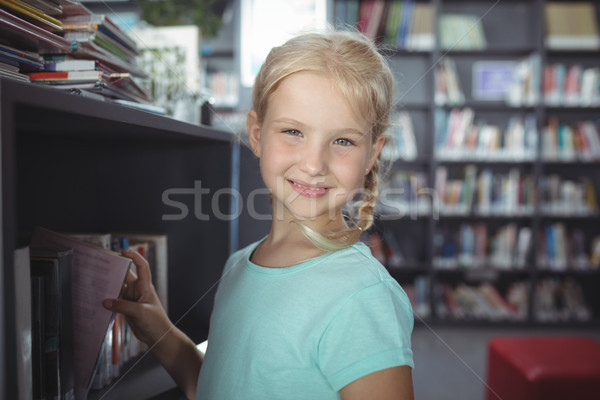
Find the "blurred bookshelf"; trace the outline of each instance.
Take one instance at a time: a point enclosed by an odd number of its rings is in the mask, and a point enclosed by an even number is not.
[[[391,65],[397,82],[395,115],[401,114],[411,123],[397,124],[391,132],[396,150],[384,155],[390,165],[382,181],[376,226],[364,239],[405,289],[414,305],[418,321],[456,326],[600,326],[600,300],[596,289],[600,283],[600,216],[596,198],[600,184],[599,112],[600,108],[600,47],[597,24],[599,11],[596,2],[439,0],[371,1],[335,0],[334,21],[354,26],[380,44]]]

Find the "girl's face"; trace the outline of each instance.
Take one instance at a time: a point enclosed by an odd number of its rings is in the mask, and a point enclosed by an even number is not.
[[[339,221],[341,207],[363,188],[364,178],[376,159],[384,143],[382,136],[373,144],[368,124],[356,116],[346,100],[334,87],[329,78],[318,74],[302,72],[291,75],[283,80],[278,88],[269,98],[266,113],[261,125],[258,121],[256,113],[251,111],[248,118],[248,129],[252,147],[257,150],[263,180],[273,197],[273,217],[279,219],[293,218],[306,220]]]

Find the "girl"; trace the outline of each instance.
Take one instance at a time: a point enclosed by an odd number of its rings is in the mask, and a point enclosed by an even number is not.
[[[105,300],[106,308],[127,315],[136,336],[148,345],[189,398],[225,400],[236,399],[413,399],[411,371],[413,364],[410,340],[413,324],[412,309],[404,292],[359,239],[360,234],[371,226],[377,194],[378,161],[392,105],[393,79],[385,60],[370,41],[357,33],[332,32],[302,35],[271,51],[260,71],[253,91],[253,108],[246,118],[250,144],[260,163],[261,176],[272,196],[272,225],[268,236],[232,255],[226,263],[216,296],[205,358],[196,348],[195,344],[170,322],[156,296],[146,261],[134,252],[123,252],[136,263],[139,276],[128,281],[121,300]],[[351,204],[358,194],[361,198],[356,216],[347,215],[344,206]]]

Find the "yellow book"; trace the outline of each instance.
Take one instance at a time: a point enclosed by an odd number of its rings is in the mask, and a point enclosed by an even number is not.
[[[4,7],[38,21],[41,22],[56,31],[62,31],[62,23],[58,20],[28,5],[24,3],[17,0],[0,0],[0,6]]]

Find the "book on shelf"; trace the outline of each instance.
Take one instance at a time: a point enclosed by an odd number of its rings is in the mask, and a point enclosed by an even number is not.
[[[513,71],[513,77],[506,90],[505,95],[505,101],[508,105],[516,107],[529,106],[534,106],[538,104],[540,97],[541,87],[541,59],[539,54],[534,53],[516,62]]]
[[[545,3],[545,19],[546,25],[545,40],[545,44],[548,49],[557,50],[596,50],[600,49],[600,39],[597,25],[595,4],[592,2],[553,2]]]
[[[525,116],[519,115],[510,116],[504,128],[476,120],[474,111],[470,108],[452,109],[449,113],[439,109],[435,112],[436,128],[435,149],[437,158],[441,160],[450,160],[513,161],[534,161],[537,151],[537,129],[535,115],[529,114]]]
[[[115,253],[73,238],[37,226],[31,240],[31,247],[59,250],[72,249],[72,312],[73,338],[75,398],[79,400],[87,397],[104,339],[105,335],[113,320],[114,314],[102,307],[102,301],[107,298],[118,298],[123,284],[130,267],[131,260]]]
[[[436,177],[435,188],[439,201],[441,214],[454,215],[467,215],[472,212],[478,215],[532,215],[535,201],[535,189],[532,175],[521,176],[521,172],[516,168],[511,168],[508,173],[494,173],[488,168],[483,168],[478,177],[475,165],[468,165],[463,168],[465,178],[459,179],[449,179],[447,166],[441,165],[436,170]]]
[[[434,305],[437,315],[443,319],[501,321],[522,321],[526,319],[528,305],[526,283],[518,281],[511,284],[504,297],[496,287],[489,283],[483,283],[478,286],[472,286],[460,283],[455,286],[441,283],[436,284],[434,290]]]
[[[544,96],[545,104],[551,106],[571,106],[590,107],[600,105],[600,67],[584,67],[579,64],[575,64],[568,66],[568,68],[563,62],[544,66]]]
[[[518,227],[515,223],[507,224],[498,228],[491,232],[486,224],[480,223],[472,224],[462,223],[458,229],[452,229],[448,226],[444,226],[436,233],[434,251],[433,266],[437,269],[455,269],[460,268],[467,269],[490,268],[497,270],[515,270],[524,269],[527,265],[528,256],[531,248],[531,229],[527,226]]]
[[[33,398],[33,382],[32,377],[34,373],[36,366],[32,364],[32,360],[33,352],[36,350],[32,341],[32,335],[37,327],[35,321],[32,317],[32,293],[30,277],[29,246],[14,250],[14,282],[10,282],[10,286],[14,287],[15,293],[15,302],[14,306],[15,314],[15,325],[10,329],[14,329],[15,339],[15,346],[13,350],[15,354],[16,362],[15,368],[16,372],[15,376],[17,380],[16,384],[18,397],[16,400],[29,400]]]
[[[15,15],[28,21],[35,25],[52,32],[58,32],[62,31],[62,22],[56,19],[35,7],[30,6],[27,2],[16,0],[0,0],[0,7],[10,11],[15,14]]]
[[[550,117],[542,132],[542,160],[547,161],[556,161],[571,162],[576,161],[591,162],[600,160],[600,138],[596,124],[592,121],[581,121],[574,124],[569,124],[561,123],[556,117]]]
[[[22,19],[3,9],[0,9],[0,34],[3,39],[3,43],[15,48],[23,50],[44,53],[56,52],[67,53],[71,52],[71,42],[47,30]]]
[[[562,222],[548,223],[540,230],[537,259],[537,266],[539,269],[555,271],[565,271],[569,270],[578,271],[586,271],[595,270],[599,267],[596,259],[595,248],[596,237],[590,239],[589,251],[586,250],[586,239],[582,230],[578,228],[569,228]]]
[[[543,215],[550,216],[595,216],[598,212],[598,206],[593,182],[587,177],[580,177],[577,181],[570,179],[564,179],[558,174],[542,175],[538,181],[538,197],[541,211]]]
[[[70,399],[74,399],[75,393],[75,383],[74,342],[72,292],[72,264],[73,250],[65,249],[52,251],[32,246],[30,255],[31,265],[31,276],[42,277],[41,284],[43,288],[43,310],[38,312],[44,316],[44,330],[39,333],[44,337],[44,351],[43,358],[45,374],[42,378],[47,397]]]
[[[405,217],[416,219],[420,216],[427,215],[431,213],[433,202],[426,172],[420,171],[416,171],[396,170],[380,182],[379,196],[379,200],[376,206],[376,211],[381,219],[395,219]]]
[[[335,7],[336,18],[351,26],[355,26],[358,30],[377,42],[383,42],[397,49],[405,49],[411,51],[428,51],[433,49],[435,41],[434,30],[434,9],[431,4],[409,0],[372,0],[358,2],[360,1],[336,2]]]
[[[586,302],[583,294],[583,290],[580,283],[570,277],[562,279],[555,277],[552,278],[548,277],[537,282],[534,295],[534,308],[533,312],[535,320],[541,322],[589,321],[592,316],[589,305]]]
[[[430,281],[428,277],[420,275],[415,277],[413,282],[401,283],[404,290],[408,297],[414,312],[415,316],[421,319],[428,319],[431,315],[431,305],[429,299],[429,291]]]
[[[464,103],[465,97],[462,90],[455,63],[452,58],[446,56],[442,58],[436,67],[434,72],[435,88],[434,100],[437,105],[459,105]]]
[[[446,50],[484,50],[487,46],[487,42],[481,21],[477,15],[449,13],[442,13],[438,19],[440,48]]]
[[[400,111],[393,114],[391,118],[392,121],[391,126],[388,131],[388,134],[391,139],[387,146],[384,147],[381,155],[382,159],[390,161],[403,160],[413,160],[417,158],[418,154],[414,129],[410,115],[407,111]]]

